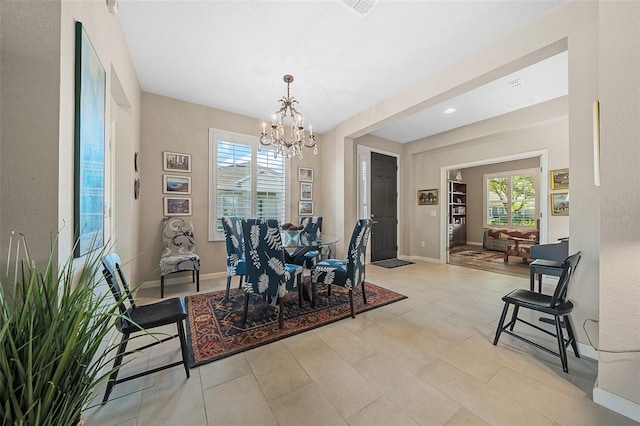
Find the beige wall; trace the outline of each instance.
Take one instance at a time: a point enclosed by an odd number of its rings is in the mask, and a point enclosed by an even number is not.
[[[2,92],[1,96],[0,195],[0,247],[6,247],[10,231],[23,232],[27,236],[32,256],[37,259],[45,256],[49,249],[52,236],[59,230],[58,249],[63,259],[71,252],[73,240],[74,76],[75,46],[75,21],[82,21],[105,70],[107,103],[112,92],[111,80],[114,72],[118,73],[123,96],[128,99],[130,122],[128,132],[122,138],[126,145],[120,148],[134,150],[139,142],[139,89],[136,75],[120,25],[116,17],[108,13],[105,2],[48,1],[3,1],[0,30],[2,47],[0,71]],[[123,235],[126,244],[135,247],[137,243],[136,235]],[[128,207],[134,217],[138,215],[131,198]],[[107,124],[106,141],[110,136],[110,130]],[[107,182],[107,191],[111,190],[112,182]],[[108,103],[106,122],[110,121]],[[112,229],[117,233],[117,226]]]
[[[141,170],[142,188],[140,200],[142,220],[139,229],[140,253],[139,257],[140,267],[138,278],[147,277],[152,280],[159,280],[158,265],[161,249],[161,224],[163,213],[162,176],[162,152],[168,151],[192,154],[192,192],[191,196],[196,243],[196,253],[201,257],[201,275],[226,272],[226,250],[224,241],[208,241],[209,155],[209,127],[258,137],[262,122],[256,119],[149,93],[143,91],[142,102]],[[322,183],[329,173],[329,169],[320,167],[323,153],[328,151],[324,148],[322,135],[318,135],[319,154],[315,156],[312,149],[305,150],[302,160],[296,158],[288,160],[290,173],[288,185],[290,194],[287,221],[299,223],[298,208],[300,186],[297,178],[298,166],[314,168],[313,197],[315,215],[322,216],[325,211],[322,201]],[[167,282],[187,278],[175,273]],[[323,223],[331,222],[325,219]]]
[[[602,184],[600,191],[600,240],[600,315],[599,346],[604,350],[600,354],[598,388],[604,391],[640,404],[640,286],[640,194],[637,190],[640,186],[640,176],[638,169],[640,156],[640,2],[601,2],[600,6],[599,51],[599,96],[601,107],[601,150]],[[640,421],[640,408],[635,405],[636,420]],[[603,395],[594,391],[594,398],[598,402]],[[622,353],[611,353],[606,351],[622,351]]]

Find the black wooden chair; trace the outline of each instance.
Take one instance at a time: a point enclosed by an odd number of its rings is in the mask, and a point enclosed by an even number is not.
[[[572,302],[566,298],[570,281],[581,257],[580,252],[566,258],[562,264],[562,272],[557,286],[553,295],[542,294],[531,290],[517,289],[511,292],[502,298],[505,303],[493,343],[496,346],[502,332],[506,333],[514,337],[560,358],[564,372],[568,372],[566,348],[571,345],[577,358],[579,358],[579,354],[576,340],[569,316],[573,308]],[[513,332],[515,324],[519,321],[557,339],[559,352],[558,353]],[[525,308],[553,316],[553,322],[555,326],[555,334],[549,331],[518,317],[519,308]],[[510,322],[504,325],[510,304],[514,306]],[[566,326],[567,338],[565,341],[562,329]]]
[[[123,334],[120,342],[114,362],[114,369],[109,378],[102,404],[106,403],[115,385],[127,381],[151,374],[169,368],[183,364],[188,379],[191,376],[187,362],[187,347],[183,322],[187,316],[186,308],[182,298],[172,298],[151,304],[138,306],[136,305],[121,268],[121,259],[115,252],[103,257],[102,262],[104,267],[103,274],[119,306],[121,316],[116,321],[116,328]],[[137,352],[175,338],[179,336],[183,361],[178,361],[123,378],[117,379],[120,366],[125,355]],[[131,334],[138,332],[147,332],[151,329],[174,323],[176,324],[178,333],[161,339],[157,339],[152,343],[125,353]]]

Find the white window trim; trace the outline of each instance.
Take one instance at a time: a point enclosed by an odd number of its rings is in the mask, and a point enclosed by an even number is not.
[[[508,224],[503,226],[499,225],[489,225],[488,223],[487,210],[488,212],[487,203],[487,180],[498,177],[509,177],[528,174],[533,174],[535,177],[535,192],[536,190],[535,203],[536,207],[535,212],[536,219],[540,220],[540,172],[539,168],[531,168],[529,169],[525,169],[492,173],[483,175],[483,228],[507,228],[512,229],[514,228],[526,230],[532,229],[536,229],[536,226],[531,227],[519,226]]]
[[[209,147],[208,194],[208,241],[225,241],[224,233],[218,232],[216,225],[218,219],[217,214],[217,187],[216,183],[217,175],[217,140],[223,140],[226,142],[233,142],[241,144],[249,145],[253,147],[251,157],[252,166],[257,163],[257,150],[260,146],[258,137],[214,128],[209,128]],[[286,211],[289,207],[288,193],[290,195],[290,161],[285,161],[285,216],[290,216],[290,212]],[[255,208],[257,195],[254,190],[252,193],[252,207]],[[252,180],[255,181],[257,172],[257,167],[252,167]]]

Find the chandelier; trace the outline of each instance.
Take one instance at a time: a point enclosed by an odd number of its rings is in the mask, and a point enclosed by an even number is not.
[[[303,118],[303,114],[296,109],[294,105],[299,102],[290,96],[289,85],[295,79],[290,75],[286,75],[282,78],[287,85],[287,95],[279,100],[281,106],[279,110],[274,114],[268,134],[266,125],[263,121],[260,139],[260,145],[269,146],[273,145],[275,149],[274,156],[280,155],[287,158],[293,157],[297,155],[301,160],[303,157],[302,151],[303,147],[314,148],[314,154],[317,155],[317,148],[314,135],[311,127],[309,127],[309,135],[306,139]],[[290,130],[287,136],[286,126]]]

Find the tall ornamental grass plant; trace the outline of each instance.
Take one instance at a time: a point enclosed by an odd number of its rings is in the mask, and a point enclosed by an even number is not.
[[[1,276],[0,295],[0,423],[4,425],[76,425],[81,417],[81,412],[91,403],[93,389],[107,378],[110,372],[111,348],[105,348],[104,339],[114,328],[114,321],[118,315],[117,305],[106,287],[101,285],[100,261],[105,250],[97,250],[86,256],[82,269],[74,270],[72,254],[60,265],[55,264],[55,248],[51,249],[47,264],[40,268],[30,259],[24,237],[10,243],[6,272]],[[97,290],[103,286],[102,294]]]

